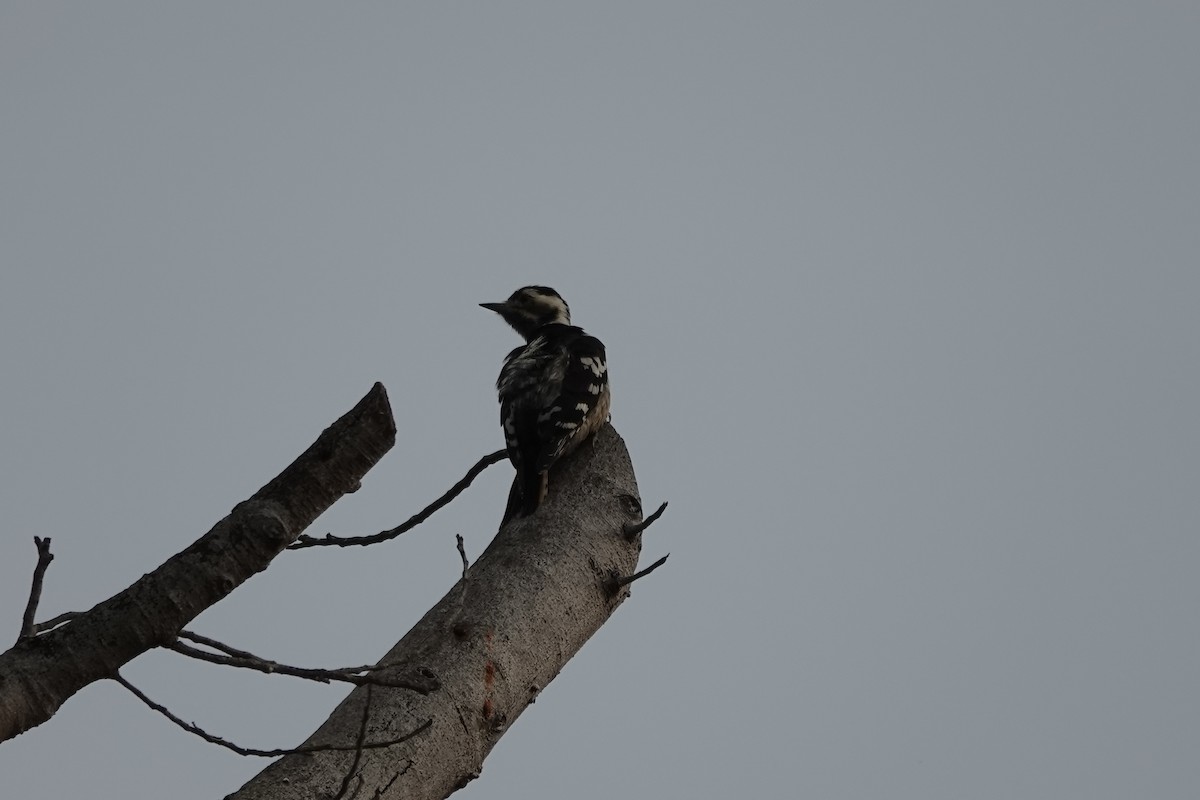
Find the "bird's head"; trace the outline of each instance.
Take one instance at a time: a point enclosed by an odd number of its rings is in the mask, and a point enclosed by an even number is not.
[[[570,313],[568,305],[555,290],[542,286],[526,286],[513,293],[506,301],[498,303],[480,303],[481,307],[494,311],[528,341],[533,339],[538,329],[545,325],[556,323],[570,325]]]

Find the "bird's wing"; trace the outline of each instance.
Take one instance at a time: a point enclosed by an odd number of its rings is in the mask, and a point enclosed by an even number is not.
[[[536,472],[545,471],[562,455],[587,436],[607,416],[608,400],[608,372],[604,345],[595,337],[584,335],[570,343],[561,387],[558,396],[542,410],[537,419],[541,449],[537,459]]]

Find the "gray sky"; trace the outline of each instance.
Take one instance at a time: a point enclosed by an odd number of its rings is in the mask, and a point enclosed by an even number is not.
[[[630,446],[646,506],[668,498],[672,508],[646,538],[645,558],[672,553],[501,742],[463,798],[761,797],[862,798],[1194,798],[1200,791],[1200,583],[1199,305],[1200,295],[1200,7],[1186,3],[834,3],[174,4],[6,3],[0,11],[1,502],[0,607],[15,637],[39,534],[55,540],[41,616],[92,606],[184,547],[289,462],[378,379],[388,385],[400,426],[397,448],[311,532],[370,533],[405,519],[502,443],[492,381],[515,336],[476,304],[536,281],[561,290],[579,322],[609,345],[615,424]],[[455,581],[454,532],[479,554],[502,508],[509,468],[493,467],[466,496],[409,536],[374,549],[289,554],[194,623],[194,629],[292,664],[333,666],[374,660]],[[80,692],[48,723],[0,747],[4,797],[221,797],[263,767],[184,735],[112,684]],[[149,653],[124,674],[182,716],[249,747],[289,746],[320,723],[345,690],[248,675]]]

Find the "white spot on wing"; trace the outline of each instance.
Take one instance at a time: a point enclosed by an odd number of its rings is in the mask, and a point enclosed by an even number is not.
[[[606,363],[601,358],[589,356],[579,358],[580,362],[584,367],[588,369],[597,377],[603,376],[607,369]]]

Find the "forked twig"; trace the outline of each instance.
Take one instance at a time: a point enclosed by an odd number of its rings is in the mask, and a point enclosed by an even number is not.
[[[50,550],[51,538],[34,536],[34,540],[38,553],[38,560],[33,573],[30,593],[24,613],[21,627],[17,641],[32,637],[38,632],[34,621],[40,599],[45,574],[54,557]]]
[[[268,674],[280,674],[325,683],[337,681],[360,685],[381,685],[412,690],[426,695],[440,686],[433,674],[411,674],[400,676],[386,676],[375,674],[402,665],[394,664],[368,665],[327,669],[297,667],[265,659],[243,650],[237,649],[216,640],[184,630],[178,636],[204,645],[222,652],[214,653],[191,646],[177,640],[165,647],[182,655],[215,664],[253,670]]]

